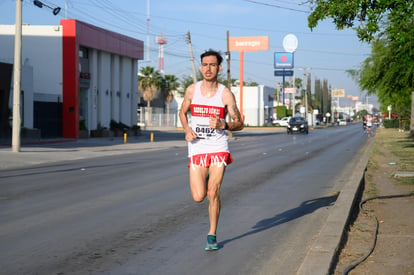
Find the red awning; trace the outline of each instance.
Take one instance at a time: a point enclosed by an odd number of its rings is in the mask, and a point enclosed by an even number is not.
[[[391,113],[391,117],[395,118],[398,117],[399,117],[399,115],[395,113]],[[389,115],[389,113],[382,113],[382,117],[388,117]]]

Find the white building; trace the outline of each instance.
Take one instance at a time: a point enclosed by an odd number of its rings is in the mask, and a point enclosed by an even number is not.
[[[272,116],[273,115],[274,95],[274,89],[263,85],[256,86],[250,87],[243,86],[243,103],[242,112],[245,116],[245,126],[265,126]],[[237,105],[238,105],[240,109],[240,86],[236,87],[230,87],[235,96]]]
[[[59,26],[38,26],[24,25],[22,29],[22,95],[24,103],[22,104],[23,126],[29,128],[39,128],[43,134],[48,132],[52,136],[61,136],[67,138],[78,138],[80,129],[91,130],[104,127],[109,128],[112,120],[130,126],[137,124],[137,80],[138,60],[143,60],[143,42],[135,39],[75,20],[61,20]],[[15,25],[0,25],[0,62],[7,64],[13,64]],[[8,99],[10,109],[12,105],[12,79],[2,79],[7,85],[2,85],[5,92],[0,94],[1,99]],[[0,66],[2,70],[11,66]]]

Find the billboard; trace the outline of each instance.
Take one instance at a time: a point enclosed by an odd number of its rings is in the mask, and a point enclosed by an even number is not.
[[[294,54],[289,52],[276,52],[274,55],[274,68],[277,69],[291,69],[294,67],[294,63],[293,58]]]
[[[284,92],[287,94],[296,94],[297,89],[295,88],[284,88]]]
[[[256,37],[229,37],[229,50],[232,51],[246,52],[253,51],[268,50],[269,46],[269,40],[268,36],[260,36]]]
[[[345,97],[345,90],[343,89],[332,89],[332,97]]]

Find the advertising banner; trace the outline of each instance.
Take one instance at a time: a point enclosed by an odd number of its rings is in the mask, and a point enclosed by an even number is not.
[[[296,90],[298,89],[295,88],[285,88],[284,90],[286,94],[296,94]]]
[[[345,90],[343,89],[332,89],[332,97],[345,97]]]
[[[268,36],[259,36],[257,37],[230,37],[229,40],[229,47],[230,51],[248,52],[255,51],[268,50],[269,46],[269,40]]]

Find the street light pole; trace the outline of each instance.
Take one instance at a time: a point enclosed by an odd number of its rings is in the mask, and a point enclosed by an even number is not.
[[[14,60],[14,73],[13,78],[14,82],[13,89],[13,111],[12,134],[12,152],[20,152],[21,142],[20,136],[21,134],[21,70],[22,48],[22,0],[16,0],[16,8],[15,31]],[[55,16],[60,12],[61,8],[59,7],[54,8],[50,6],[45,4],[38,0],[35,0],[33,4],[41,8],[45,6],[53,10],[53,13]]]
[[[307,121],[308,117],[308,100],[307,96],[308,76],[310,73],[308,75],[307,71],[307,70],[311,70],[313,68],[307,67],[303,68],[298,68],[298,70],[303,70],[304,72],[304,81],[303,81],[305,88],[305,118]],[[312,119],[312,125],[313,123],[313,113],[311,117]]]
[[[21,54],[22,48],[21,44],[22,36],[22,0],[16,0],[16,9],[15,32],[14,71],[14,75],[13,77],[14,81],[13,90],[13,112],[12,135],[12,152],[19,152],[21,143],[20,142],[21,121],[20,108],[21,78]]]

